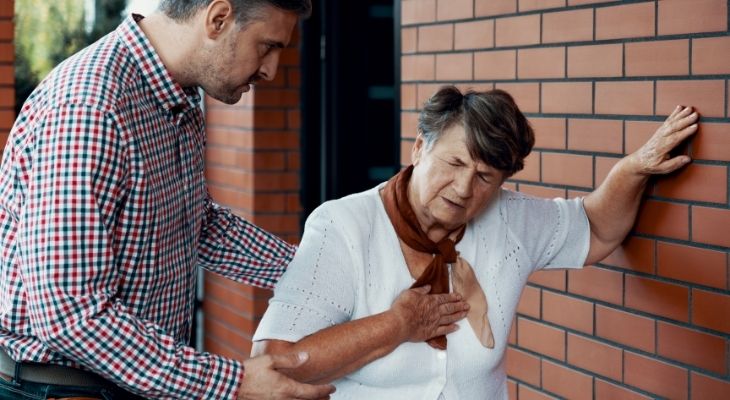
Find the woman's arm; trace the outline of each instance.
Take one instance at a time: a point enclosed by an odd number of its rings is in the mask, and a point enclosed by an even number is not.
[[[253,343],[252,356],[263,354],[283,354],[301,352],[309,353],[309,361],[298,368],[280,371],[301,382],[330,382],[348,374],[375,360],[388,354],[403,342],[422,342],[430,338],[451,333],[458,328],[455,322],[465,317],[469,305],[462,300],[460,295],[455,293],[432,295],[428,295],[429,286],[406,290],[397,298],[390,309],[384,312],[330,327],[310,335],[295,343],[278,340],[266,340]]]
[[[616,164],[600,187],[584,198],[584,207],[589,220],[591,229],[590,248],[585,264],[592,264],[601,260],[610,254],[623,240],[629,232],[635,221],[643,191],[650,176],[656,174],[668,174],[692,161],[687,155],[681,155],[671,158],[669,154],[678,144],[697,131],[698,114],[689,107],[678,106],[653,136],[638,150],[622,159]]]

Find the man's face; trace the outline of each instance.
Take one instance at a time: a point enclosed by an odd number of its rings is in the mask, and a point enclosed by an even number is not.
[[[242,30],[238,24],[231,24],[226,31],[221,33],[219,38],[205,50],[206,55],[198,72],[200,85],[209,96],[228,104],[236,104],[240,99],[242,94],[250,90],[253,83],[260,80],[273,80],[276,74],[281,50],[288,45],[293,29],[297,22],[297,16],[293,13],[269,6],[264,6],[258,19],[250,22]]]

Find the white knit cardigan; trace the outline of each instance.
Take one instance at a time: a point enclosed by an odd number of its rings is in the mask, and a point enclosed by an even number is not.
[[[477,278],[487,297],[489,318],[496,342],[494,350],[481,345],[466,319],[459,322],[460,329],[448,336],[448,348],[444,352],[434,349],[424,343],[405,343],[386,356],[335,382],[337,389],[332,399],[435,399],[457,400],[507,399],[507,387],[503,361],[511,325],[521,293],[530,274],[540,268],[581,267],[585,261],[589,246],[589,225],[581,199],[539,199],[502,189],[491,205],[468,224],[464,237],[457,245],[457,250],[474,268]],[[275,339],[295,342],[306,336],[333,325],[387,311],[397,296],[414,282],[405,263],[396,234],[389,220],[378,192],[382,184],[375,188],[323,204],[308,217],[301,243],[294,259],[276,287],[274,296],[253,340]]]

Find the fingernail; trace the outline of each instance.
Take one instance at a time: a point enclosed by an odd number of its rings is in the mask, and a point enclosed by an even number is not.
[[[307,360],[308,358],[309,357],[307,352],[299,352],[298,355],[298,359],[303,362]]]

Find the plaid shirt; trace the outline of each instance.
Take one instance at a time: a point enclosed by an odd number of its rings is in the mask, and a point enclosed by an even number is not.
[[[17,360],[76,366],[94,371],[125,388],[144,397],[226,399],[235,397],[244,374],[240,362],[197,351],[185,345],[190,336],[197,265],[238,281],[271,289],[293,256],[295,248],[217,206],[209,199],[204,179],[204,123],[196,89],[184,89],[175,83],[131,15],[111,34],[59,65],[39,86],[24,105],[7,142],[0,170],[0,347]]]

